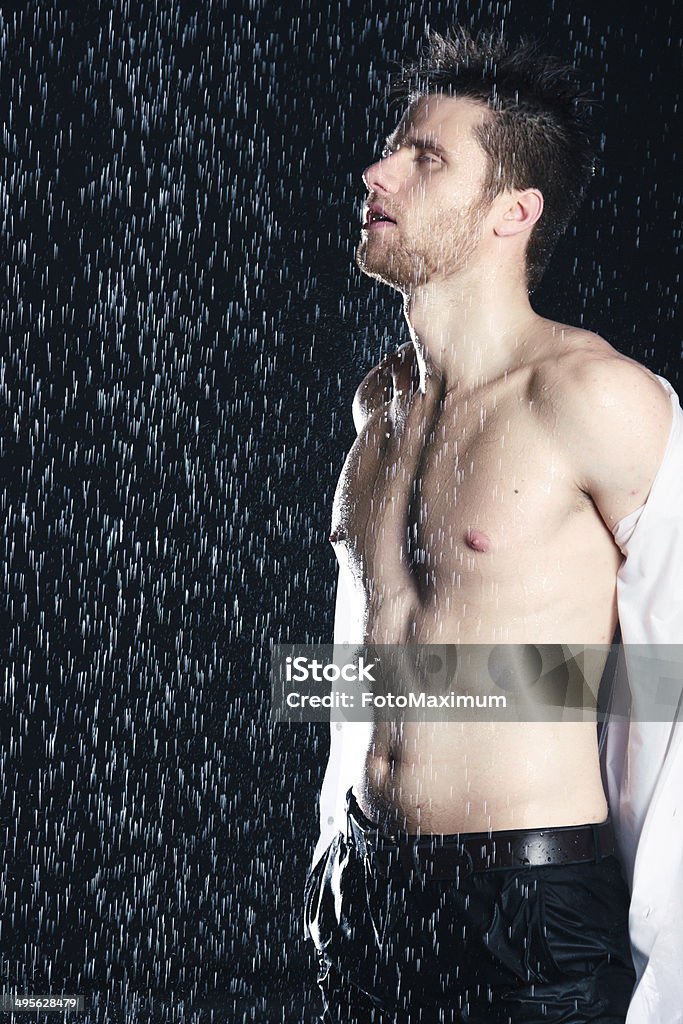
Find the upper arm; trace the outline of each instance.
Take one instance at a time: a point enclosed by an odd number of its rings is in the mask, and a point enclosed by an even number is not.
[[[577,485],[590,496],[610,531],[624,517],[645,503],[662,461],[671,429],[672,409],[669,395],[658,380],[637,362],[623,358],[582,360],[553,392],[557,422],[566,438]]]

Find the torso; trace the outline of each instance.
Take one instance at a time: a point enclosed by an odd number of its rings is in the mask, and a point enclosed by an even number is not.
[[[412,346],[405,346],[368,375],[358,391],[359,433],[342,469],[334,500],[331,538],[341,567],[351,581],[365,642],[379,644],[547,644],[610,645],[617,624],[616,578],[622,554],[592,501],[576,484],[560,430],[554,429],[547,397],[559,364],[540,361],[520,368],[467,394],[444,391],[439,377],[428,377],[424,393],[419,390]],[[543,827],[604,820],[608,810],[600,775],[595,722],[482,722],[374,723],[359,745],[354,792],[367,816],[414,833]],[[581,358],[580,333],[574,349],[566,357]],[[603,668],[595,665],[595,690]]]

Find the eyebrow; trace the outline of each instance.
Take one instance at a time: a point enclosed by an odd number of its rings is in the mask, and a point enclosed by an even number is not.
[[[385,146],[391,148],[398,143],[407,143],[419,149],[426,149],[434,152],[441,156],[448,156],[448,151],[441,146],[437,141],[424,137],[419,137],[412,135],[408,135],[402,132],[393,133],[385,139]]]

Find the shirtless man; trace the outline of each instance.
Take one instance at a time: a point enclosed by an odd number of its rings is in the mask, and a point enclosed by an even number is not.
[[[363,272],[401,291],[411,340],[382,361],[360,384],[352,408],[358,436],[343,466],[333,505],[331,539],[340,565],[334,642],[390,644],[611,644],[617,625],[616,576],[623,557],[612,536],[615,525],[645,502],[664,453],[671,423],[670,398],[656,377],[594,333],[544,319],[529,302],[557,240],[580,203],[592,176],[593,157],[569,70],[522,46],[511,52],[502,42],[457,32],[443,39],[434,32],[420,64],[405,69],[399,85],[407,106],[380,159],[362,173],[367,192],[356,262]],[[628,944],[628,893],[613,844],[594,722],[488,722],[332,724],[332,755],[321,794],[321,834],[305,889],[305,922],[318,950],[324,1021],[516,1022],[624,1022],[634,979]]]

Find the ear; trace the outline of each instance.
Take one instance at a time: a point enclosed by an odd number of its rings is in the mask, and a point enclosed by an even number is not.
[[[500,237],[511,236],[530,230],[539,219],[543,211],[544,202],[542,193],[536,189],[530,188],[523,191],[516,191],[510,196],[510,200],[501,213],[494,228],[494,233]]]

